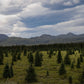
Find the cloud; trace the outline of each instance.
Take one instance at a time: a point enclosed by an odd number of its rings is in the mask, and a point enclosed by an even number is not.
[[[0,0],[0,33],[3,33],[8,35],[11,36],[27,37],[38,36],[42,34],[47,34],[58,35],[58,34],[71,32],[78,33],[83,33],[84,29],[84,11],[84,1],[82,0]]]

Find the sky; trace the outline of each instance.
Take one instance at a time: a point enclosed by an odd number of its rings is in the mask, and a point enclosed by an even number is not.
[[[7,34],[5,35],[11,36],[27,38],[39,36],[43,34],[56,35],[54,36],[61,34],[65,34],[71,32],[76,34],[80,34],[84,33],[84,0],[0,0],[0,34]]]

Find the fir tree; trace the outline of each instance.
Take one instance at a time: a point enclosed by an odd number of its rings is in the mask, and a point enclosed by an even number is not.
[[[77,63],[76,67],[79,68],[80,68],[80,59],[78,57],[77,62]]]
[[[4,78],[10,78],[10,71],[8,63],[7,63],[4,68],[3,77]]]
[[[57,59],[57,63],[61,63],[62,61],[61,51],[59,51],[58,54]]]
[[[65,67],[64,63],[62,63],[59,69],[59,75],[67,74],[66,73]]]
[[[42,60],[38,51],[37,51],[35,55],[35,66],[41,66],[42,65],[42,61],[40,60]]]
[[[71,69],[74,69],[74,62],[72,62],[71,67]]]
[[[19,52],[17,58],[19,60],[21,60],[21,54]]]
[[[29,83],[36,82],[37,81],[36,76],[35,70],[34,69],[32,65],[30,65],[27,71],[27,74],[25,80]]]
[[[14,76],[13,72],[13,68],[11,64],[10,69],[10,77],[13,77]]]
[[[80,84],[84,84],[84,71],[83,71],[80,77],[80,81],[79,79],[80,83]]]
[[[69,84],[72,84],[72,77],[70,75],[69,80]]]
[[[71,61],[68,54],[67,54],[64,59],[64,63],[67,65],[70,65],[71,63]]]
[[[80,62],[83,62],[83,57],[84,56],[80,55]]]
[[[0,52],[0,65],[3,65],[3,61],[4,57],[2,52]]]
[[[28,55],[28,59],[30,63],[33,63],[33,54],[30,52]]]

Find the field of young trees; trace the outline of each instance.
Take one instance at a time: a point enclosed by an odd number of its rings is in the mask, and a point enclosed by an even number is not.
[[[28,46],[16,46],[0,47],[0,84],[84,84],[84,43],[74,43],[72,44],[60,44],[46,45]]]

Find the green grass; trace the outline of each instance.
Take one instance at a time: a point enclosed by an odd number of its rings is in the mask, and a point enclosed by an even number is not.
[[[71,55],[70,56],[71,61],[75,61],[75,68],[73,70],[69,67],[71,66],[66,65],[68,66],[65,66],[67,72],[68,73],[62,76],[59,76],[58,70],[59,71],[60,64],[57,64],[56,59],[57,61],[57,55],[59,53],[55,52],[55,51],[53,52],[57,54],[56,55],[54,55],[50,58],[49,59],[48,55],[46,51],[41,51],[42,54],[43,52],[43,59],[42,66],[40,67],[35,67],[34,66],[37,77],[38,81],[35,83],[31,83],[34,84],[69,84],[68,81],[68,77],[71,76],[72,76],[73,80],[73,84],[78,84],[79,81],[78,80],[79,77],[81,72],[82,72],[84,64],[84,63],[81,63],[81,68],[77,69],[76,67],[77,59],[80,55],[81,54],[76,51],[75,54]],[[27,84],[25,83],[26,69],[28,69],[29,65],[29,63],[27,57],[28,56],[23,56],[23,52],[21,55],[21,60],[19,60],[16,62],[14,62],[13,70],[14,72],[14,77],[6,80],[7,79],[3,79],[3,72],[4,66],[8,61],[9,64],[11,64],[12,57],[10,53],[9,52],[9,56],[8,57],[4,57],[4,65],[1,65],[0,66],[0,84],[7,84],[3,82],[8,82],[8,84],[13,84],[11,83],[15,84],[19,83],[20,84]],[[66,51],[62,51],[61,53],[62,55],[63,60],[66,54]],[[49,71],[49,75],[47,78],[46,75],[47,69]],[[35,54],[34,52],[33,56]]]

